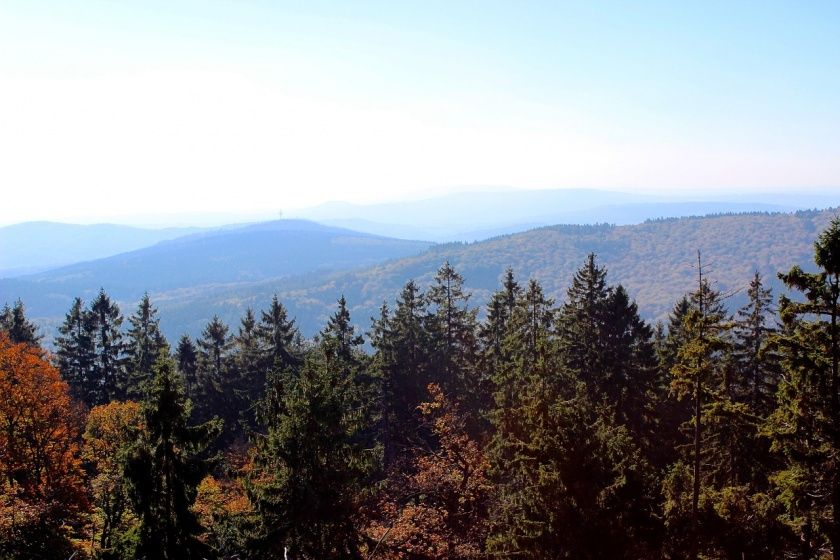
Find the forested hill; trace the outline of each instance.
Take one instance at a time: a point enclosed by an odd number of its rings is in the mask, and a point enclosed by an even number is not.
[[[131,308],[147,290],[166,309],[165,301],[179,303],[192,301],[195,297],[221,285],[231,285],[247,294],[249,282],[280,279],[318,271],[344,270],[420,253],[431,245],[427,242],[399,240],[327,226],[304,220],[279,220],[241,226],[232,226],[185,236],[141,249],[26,276],[0,280],[0,303],[23,299],[30,313],[48,330],[61,319],[76,295],[90,301],[102,287],[122,305]],[[225,307],[225,302],[215,302],[209,307],[192,308],[188,319],[203,322],[218,303]],[[185,324],[176,321],[167,334],[179,333]]]
[[[430,284],[436,270],[447,260],[465,278],[465,287],[472,292],[471,305],[482,306],[509,265],[520,280],[538,278],[549,296],[561,300],[572,275],[590,252],[595,252],[614,282],[621,282],[638,302],[643,316],[650,319],[662,318],[675,301],[694,286],[697,249],[701,250],[710,277],[724,293],[744,287],[757,269],[778,292],[776,273],[796,263],[811,263],[814,238],[839,210],[719,215],[650,221],[632,226],[552,226],[478,242],[433,245],[382,238],[304,222],[269,223],[222,234],[192,236],[147,249],[20,279],[0,280],[0,303],[22,298],[28,310],[48,335],[61,322],[75,295],[90,300],[102,286],[127,310],[132,309],[146,289],[161,311],[163,332],[172,340],[184,332],[197,335],[214,314],[234,326],[246,308],[264,309],[276,292],[308,337],[320,328],[342,293],[346,296],[354,322],[366,330],[383,301],[392,302],[403,285],[412,278],[422,286]],[[729,302],[738,306],[743,299],[740,293]]]
[[[198,314],[205,309],[221,310],[233,324],[246,306],[261,307],[266,305],[275,291],[297,318],[306,334],[312,334],[331,312],[339,295],[346,295],[354,320],[365,328],[384,300],[391,303],[407,280],[414,279],[423,287],[430,284],[437,269],[447,260],[465,278],[465,286],[473,294],[471,304],[481,306],[498,286],[506,267],[510,266],[521,281],[533,277],[540,281],[548,295],[561,301],[572,275],[590,252],[595,252],[600,263],[607,267],[612,281],[622,283],[638,302],[643,316],[652,319],[664,317],[677,299],[695,286],[697,249],[701,250],[710,279],[724,292],[745,287],[756,269],[765,276],[768,283],[778,291],[777,272],[788,269],[794,263],[811,263],[814,238],[840,209],[790,213],[753,213],[657,220],[630,226],[552,226],[469,244],[456,243],[434,246],[421,254],[346,273],[303,277],[280,282],[268,282],[216,290],[181,300],[172,311],[184,318]],[[744,299],[740,292],[729,302],[738,306]]]

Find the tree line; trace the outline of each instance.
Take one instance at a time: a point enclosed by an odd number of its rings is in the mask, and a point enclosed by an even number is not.
[[[234,330],[214,316],[196,340],[184,335],[172,347],[160,331],[158,313],[147,295],[127,319],[103,289],[89,305],[76,298],[49,353],[20,302],[0,313],[0,558],[365,558],[369,559],[480,558],[832,558],[840,543],[840,220],[836,218],[814,243],[814,273],[795,266],[779,276],[792,295],[775,298],[758,273],[748,282],[746,306],[731,311],[697,254],[697,280],[663,323],[646,324],[624,287],[609,283],[606,270],[591,253],[572,279],[562,304],[550,300],[535,279],[521,283],[509,269],[479,318],[458,272],[445,262],[427,290],[409,280],[391,307],[384,303],[365,334],[356,330],[344,297],[318,335],[306,340],[276,296],[259,314],[248,309]]]

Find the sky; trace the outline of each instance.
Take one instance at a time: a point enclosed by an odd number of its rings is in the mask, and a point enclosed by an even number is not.
[[[500,188],[598,188],[650,193],[722,193],[801,189],[840,190],[840,1],[541,2],[445,1],[402,2],[162,1],[0,1],[0,224],[42,219],[67,221],[126,220],[138,215],[193,213],[277,213],[337,199],[360,203],[407,199],[455,189]]]

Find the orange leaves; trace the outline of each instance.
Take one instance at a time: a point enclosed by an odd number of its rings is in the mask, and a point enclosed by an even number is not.
[[[71,401],[67,385],[54,367],[47,362],[39,349],[23,344],[13,344],[4,333],[0,333],[0,460],[0,487],[2,494],[0,501],[0,530],[7,534],[0,534],[0,539],[10,538],[7,531],[24,530],[29,523],[58,529],[68,521],[74,521],[87,506],[83,483],[78,441],[82,415],[78,406]]]
[[[404,558],[416,556],[458,558],[473,557],[481,553],[486,533],[487,506],[492,486],[487,477],[489,463],[479,445],[469,437],[465,425],[465,418],[456,405],[447,399],[437,385],[428,385],[430,400],[418,406],[438,443],[434,447],[415,449],[404,465],[398,465],[390,477],[389,488],[380,506],[375,519],[368,526],[368,535],[373,542],[378,542],[376,558]]]

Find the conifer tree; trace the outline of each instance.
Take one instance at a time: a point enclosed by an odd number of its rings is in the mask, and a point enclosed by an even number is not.
[[[89,407],[94,406],[97,396],[97,388],[93,375],[93,366],[95,359],[94,334],[94,324],[93,317],[84,307],[82,300],[77,297],[66,315],[63,324],[58,328],[59,334],[55,341],[57,362],[62,377],[68,384],[73,397],[83,402]]]
[[[137,399],[143,395],[143,385],[151,376],[151,370],[161,348],[168,347],[165,339],[160,331],[159,319],[157,315],[157,309],[153,306],[147,292],[141,300],[135,313],[127,319],[131,325],[127,333],[125,346],[126,354],[127,382],[125,393],[128,398]]]
[[[125,467],[125,474],[134,508],[140,519],[139,540],[137,548],[137,559],[180,559],[201,558],[204,553],[196,537],[201,528],[191,507],[195,499],[197,486],[209,469],[204,453],[222,428],[218,418],[197,426],[189,426],[190,406],[172,360],[161,350],[153,368],[153,377],[142,405],[143,429]]]
[[[350,315],[345,297],[342,295],[338,301],[338,309],[328,320],[327,324],[320,334],[319,339],[323,347],[330,357],[346,367],[358,364],[360,347],[364,342],[363,337],[355,332],[355,328],[351,323]]]
[[[97,297],[91,302],[89,311],[93,326],[93,336],[95,352],[95,357],[92,368],[92,382],[91,405],[105,404],[119,397],[125,382],[125,368],[123,336],[120,329],[123,321],[118,305],[112,301],[105,291],[101,289]]]
[[[231,389],[235,403],[237,422],[243,423],[251,428],[255,428],[255,404],[262,395],[265,388],[267,371],[263,368],[264,361],[263,357],[264,353],[258,333],[256,317],[249,307],[242,319],[237,333],[233,340],[232,348],[234,371],[231,377]]]
[[[179,340],[175,353],[175,359],[178,369],[183,381],[187,398],[193,399],[196,394],[197,387],[198,363],[198,354],[197,349],[191,338],[187,334],[183,334]]]
[[[772,516],[765,495],[752,492],[757,456],[758,419],[746,404],[736,400],[733,381],[735,372],[730,356],[732,349],[731,322],[719,292],[713,289],[706,276],[698,253],[698,288],[691,296],[689,310],[684,316],[682,345],[678,348],[673,373],[672,388],[676,396],[691,401],[692,413],[683,429],[692,434],[692,443],[681,449],[682,459],[673,465],[664,481],[666,523],[672,536],[671,548],[681,555],[696,557],[700,554],[731,557],[764,555]]]
[[[811,274],[796,266],[780,277],[787,287],[802,293],[804,299],[780,298],[780,314],[783,328],[779,338],[783,374],[778,393],[778,407],[771,416],[766,431],[773,439],[773,449],[784,457],[785,464],[772,478],[785,511],[784,520],[794,533],[798,542],[797,553],[803,558],[816,558],[826,549],[835,557],[840,551],[840,470],[836,459],[840,451],[840,323],[840,218],[835,218],[815,242],[814,261],[819,269]]]
[[[476,351],[476,310],[468,307],[469,294],[463,290],[463,278],[447,261],[438,270],[433,284],[426,293],[426,299],[431,311],[429,318],[430,347],[432,358],[434,382],[439,383],[444,392],[480,398],[482,385],[477,378],[474,369]],[[472,409],[479,403],[473,403]]]
[[[254,460],[247,486],[249,498],[254,504],[261,518],[261,532],[257,540],[261,545],[261,557],[283,558],[286,550],[292,558],[359,558],[360,530],[355,523],[360,484],[371,465],[370,457],[357,438],[358,423],[349,412],[348,401],[352,381],[345,378],[335,369],[328,367],[322,355],[314,352],[305,362],[298,375],[290,380],[277,410],[264,428],[265,435],[257,437]]]
[[[234,409],[233,396],[229,393],[231,368],[231,350],[232,344],[228,326],[221,321],[218,316],[214,316],[202,331],[201,337],[197,340],[198,354],[197,396],[196,400],[198,405],[195,416],[201,421],[206,421],[215,416],[219,416],[227,421],[226,430],[226,436],[230,434],[231,411]]]
[[[639,499],[648,485],[645,479],[647,470],[628,430],[615,422],[611,408],[591,401],[585,385],[561,365],[552,331],[552,303],[544,297],[538,283],[532,281],[514,313],[507,341],[512,360],[497,381],[496,406],[492,419],[496,429],[490,448],[492,474],[497,483],[497,497],[494,509],[494,529],[487,545],[492,555],[516,555],[528,558],[636,558],[650,553],[644,526],[633,526],[633,522],[643,517],[644,501]]]
[[[274,294],[268,311],[262,311],[258,332],[265,355],[265,369],[276,372],[281,372],[289,368],[293,368],[299,364],[300,344],[299,345],[300,334],[293,319],[289,319],[287,310]]]
[[[417,437],[417,428],[421,421],[416,409],[425,396],[425,388],[431,380],[429,357],[429,335],[425,327],[427,314],[425,299],[415,281],[409,281],[401,291],[393,315],[386,315],[377,327],[383,336],[374,336],[372,341],[377,352],[376,359],[381,374],[382,390],[385,460],[386,466],[391,466],[399,451]]]
[[[25,314],[25,309],[22,302],[19,298],[10,309],[7,303],[0,313],[0,330],[5,331],[10,340],[15,344],[22,343],[38,347],[43,336],[39,334],[37,326],[28,319]]]
[[[735,389],[739,401],[749,403],[752,412],[765,419],[775,406],[775,395],[780,373],[777,353],[771,345],[771,341],[776,333],[776,329],[770,322],[774,312],[771,307],[772,291],[765,287],[760,274],[756,272],[747,290],[748,303],[738,311],[733,333],[735,337],[734,357],[739,374]]]
[[[507,358],[504,351],[506,334],[517,302],[523,291],[516,281],[512,269],[507,267],[501,289],[494,293],[487,304],[486,313],[486,318],[480,326],[478,335],[481,349],[481,368],[491,381]]]

